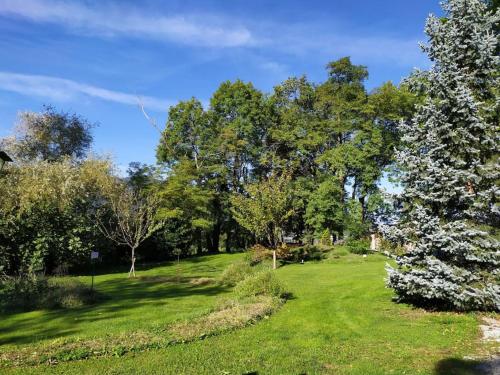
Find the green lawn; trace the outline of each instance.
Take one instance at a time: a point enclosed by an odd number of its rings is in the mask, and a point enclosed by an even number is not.
[[[392,292],[384,287],[384,265],[387,259],[376,254],[366,258],[350,255],[336,259],[302,265],[288,265],[276,271],[294,296],[274,315],[252,326],[191,343],[122,356],[62,363],[56,366],[44,366],[3,370],[9,373],[136,374],[241,374],[246,373],[277,374],[473,374],[472,366],[461,359],[465,355],[473,355],[479,351],[477,317],[473,314],[431,313],[396,304],[391,301]],[[37,343],[50,341],[58,337],[89,337],[163,325],[177,319],[198,315],[210,309],[227,290],[215,285],[195,286],[188,282],[190,277],[214,277],[228,264],[243,256],[226,254],[182,261],[182,278],[180,284],[170,279],[176,275],[176,266],[172,264],[145,270],[138,270],[143,279],[127,280],[124,274],[110,274],[97,277],[97,289],[113,297],[93,307],[66,311],[41,311],[5,316],[0,320],[0,351],[18,345],[22,347],[27,345],[36,350]]]
[[[162,325],[176,320],[198,315],[210,309],[216,302],[218,297],[229,290],[216,285],[195,286],[188,281],[202,277],[215,277],[240,255],[223,255],[209,256],[191,259],[181,263],[180,270],[175,262],[145,270],[138,265],[137,279],[127,279],[127,272],[95,276],[95,289],[105,295],[105,300],[96,305],[75,309],[48,311],[42,311],[0,316],[0,344],[2,349],[16,345],[21,345],[50,340],[55,338],[76,336],[84,338],[104,334],[110,334]],[[79,279],[90,285],[90,277],[80,277]],[[176,282],[177,275],[181,277],[181,282]]]

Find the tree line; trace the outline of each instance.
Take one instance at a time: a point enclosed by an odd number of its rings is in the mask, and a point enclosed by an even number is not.
[[[13,156],[17,163],[2,171],[0,189],[0,272],[10,274],[73,272],[87,265],[90,249],[101,249],[104,261],[115,264],[127,258],[134,274],[136,249],[144,261],[166,259],[172,256],[244,250],[256,243],[276,250],[285,238],[300,242],[363,239],[378,225],[386,239],[403,250],[395,268],[388,267],[388,284],[401,300],[419,305],[459,310],[500,310],[500,290],[498,286],[499,168],[499,20],[498,1],[450,0],[443,3],[444,18],[429,17],[426,30],[430,42],[423,48],[434,65],[429,71],[416,71],[398,86],[388,82],[368,92],[365,86],[367,67],[353,64],[348,56],[327,64],[324,82],[312,82],[305,76],[289,78],[267,94],[240,80],[223,82],[205,106],[196,98],[178,103],[169,110],[167,123],[158,143],[156,166],[132,163],[126,177],[117,175],[110,160],[89,157],[92,124],[79,116],[47,107],[40,113],[21,113],[15,135],[0,140],[0,148]],[[385,198],[379,182],[387,174],[400,178],[405,191],[392,201]],[[123,246],[131,248],[131,253],[124,253]]]
[[[326,81],[318,83],[310,82],[305,76],[289,78],[268,94],[262,93],[251,84],[240,81],[222,83],[213,95],[207,108],[196,98],[179,103],[170,109],[167,124],[157,148],[157,161],[168,168],[168,178],[157,188],[164,198],[164,215],[170,219],[171,232],[185,233],[178,245],[186,251],[209,251],[242,249],[257,241],[274,248],[285,233],[301,241],[311,241],[322,236],[338,239],[363,237],[368,233],[378,212],[384,208],[379,182],[394,160],[394,150],[399,141],[397,126],[399,122],[410,117],[418,98],[403,87],[398,87],[388,82],[368,93],[364,85],[369,73],[366,67],[352,64],[350,58],[346,57],[328,64]],[[249,222],[260,216],[256,209],[240,212],[246,197],[257,207],[258,203],[250,194],[252,189],[256,192],[272,183],[283,183],[275,179],[284,175],[288,176],[286,184],[281,190],[289,193],[288,204],[279,215],[287,219],[281,220],[274,237],[258,235]],[[275,190],[266,205],[269,209],[280,200]],[[276,226],[276,221],[268,221],[267,226]]]
[[[175,251],[186,255],[242,250],[257,242],[275,248],[287,234],[297,241],[310,242],[318,238],[360,238],[366,235],[384,204],[378,182],[393,161],[395,147],[399,141],[397,122],[410,116],[418,98],[403,87],[398,87],[389,82],[369,93],[363,85],[369,74],[366,67],[354,64],[346,57],[328,64],[326,81],[318,83],[311,82],[305,76],[289,78],[268,94],[243,81],[223,82],[213,95],[206,109],[197,98],[181,102],[170,108],[166,125],[157,148],[157,166],[131,163],[127,177],[118,177],[111,161],[88,156],[92,141],[92,124],[80,116],[59,111],[49,106],[39,113],[21,112],[14,135],[1,140],[1,145],[16,161],[2,175],[2,217],[0,221],[0,259],[4,272],[11,273],[36,269],[49,273],[86,266],[90,249],[99,249],[108,263],[115,263],[126,257],[120,247],[99,230],[97,216],[106,207],[110,219],[114,201],[110,192],[120,190],[118,180],[144,196],[154,195],[159,202],[158,219],[162,223],[137,253],[145,260],[167,259]],[[275,212],[270,216],[264,212],[258,214],[251,193],[265,186],[272,195],[261,209]],[[259,229],[249,222],[260,217]],[[280,202],[278,194],[287,194]],[[276,211],[276,204],[281,204],[281,211]]]

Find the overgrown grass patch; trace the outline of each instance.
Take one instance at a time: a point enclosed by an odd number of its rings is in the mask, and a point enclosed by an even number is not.
[[[248,262],[244,261],[240,261],[232,264],[227,267],[222,273],[219,279],[219,282],[224,285],[231,286],[235,286],[239,282],[243,280],[254,272],[255,270]]]
[[[261,295],[253,298],[244,300],[236,299],[231,299],[225,302],[216,310],[204,316],[188,321],[181,322],[174,324],[169,328],[169,332],[177,340],[183,342],[187,342],[212,336],[231,330],[244,327],[254,323],[263,318],[268,317],[278,309],[282,305],[283,300],[271,296]]]
[[[286,291],[284,285],[277,277],[275,273],[269,270],[260,270],[252,274],[251,274],[237,284],[235,288],[234,292],[238,299],[244,299],[249,297],[266,296],[280,299],[286,297]]]
[[[39,276],[26,276],[22,277],[10,277],[3,279],[0,285],[0,306],[3,311],[28,311],[42,309],[74,308],[92,304],[104,298],[102,294],[93,290],[75,278],[47,278]]]

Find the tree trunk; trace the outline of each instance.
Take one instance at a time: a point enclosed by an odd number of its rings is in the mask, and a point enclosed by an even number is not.
[[[216,253],[219,251],[220,235],[221,227],[220,223],[216,223],[211,233],[208,233],[207,238],[207,244],[208,252],[214,254],[212,253]]]
[[[197,248],[197,255],[201,255],[201,254],[203,250],[203,233],[199,228],[196,232]]]
[[[132,274],[134,278],[136,276],[135,271],[135,260],[136,262],[135,253],[135,247],[133,247],[131,253],[131,267],[128,276],[130,278]]]
[[[226,238],[225,249],[228,254],[231,250],[231,237],[232,232],[230,228],[229,228],[226,233]]]
[[[273,270],[277,269],[276,268],[276,249],[273,249]]]
[[[345,202],[346,194],[346,190],[345,186],[347,181],[347,177],[345,175],[341,175],[340,177],[341,191],[341,202],[342,210],[345,216],[347,213],[347,208]],[[344,237],[344,226],[343,224],[340,230],[339,229],[340,235],[343,239]]]
[[[359,201],[361,205],[361,219],[363,224],[365,223],[366,219],[366,203],[365,196],[361,196],[359,199]]]

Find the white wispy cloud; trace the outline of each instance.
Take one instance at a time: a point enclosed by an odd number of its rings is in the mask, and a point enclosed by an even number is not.
[[[163,41],[193,46],[214,47],[246,47],[250,52],[281,53],[294,56],[323,59],[349,55],[361,61],[410,66],[425,65],[427,59],[420,53],[416,38],[407,38],[377,34],[356,36],[345,32],[335,26],[334,16],[331,23],[308,21],[286,24],[264,19],[260,20],[252,19],[239,20],[226,14],[197,14],[193,13],[177,14],[169,13],[162,9],[156,10],[140,8],[140,2],[135,2],[135,6],[125,5],[121,2],[102,1],[89,3],[72,0],[0,0],[0,15],[22,18],[33,22],[57,24],[71,31],[101,37],[109,37],[118,36]],[[266,70],[285,71],[283,66],[259,63],[259,67]]]
[[[107,36],[122,35],[169,41],[193,45],[216,47],[233,47],[246,46],[253,43],[253,39],[249,30],[243,27],[232,24],[226,20],[209,17],[201,17],[177,15],[169,16],[165,15],[148,13],[138,8],[120,6],[103,3],[97,6],[90,7],[74,1],[50,0],[0,0],[0,14],[17,16],[38,22],[59,24],[76,31]]]
[[[31,75],[0,71],[0,90],[14,92],[28,96],[34,96],[50,100],[64,102],[66,101],[77,100],[82,97],[89,97],[127,105],[138,105],[140,101],[145,107],[152,110],[165,111],[175,102],[170,100],[147,96],[143,96],[111,90],[62,78],[40,75]]]
[[[257,33],[260,46],[270,48],[277,51],[305,58],[334,58],[340,56],[350,56],[362,62],[371,63],[371,62],[396,64],[402,66],[426,65],[427,60],[419,47],[417,37],[400,37],[396,35],[373,34],[363,35],[352,33],[335,31],[320,23],[316,25],[309,23],[299,23],[291,25],[279,25],[271,23],[263,27],[264,32]]]

